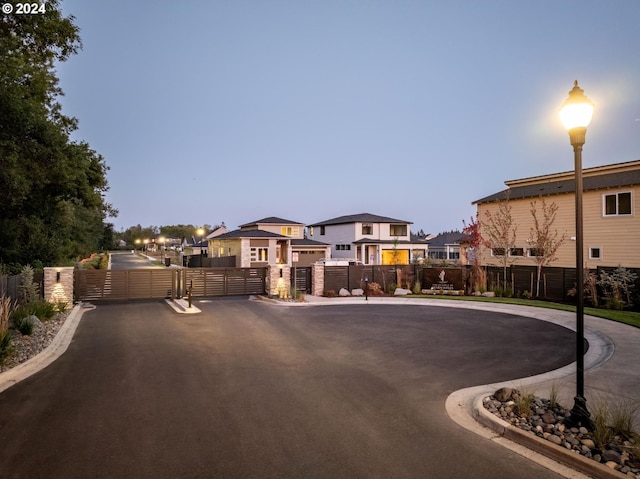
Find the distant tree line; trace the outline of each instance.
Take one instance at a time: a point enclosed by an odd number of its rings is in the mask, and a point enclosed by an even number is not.
[[[74,16],[63,17],[58,0],[48,0],[45,12],[34,15],[4,15],[0,17],[0,141],[0,246],[0,267],[7,272],[19,271],[22,265],[30,264],[35,267],[70,263],[93,252],[113,246],[113,226],[104,220],[117,215],[117,211],[103,199],[108,187],[106,176],[108,168],[103,158],[86,143],[71,140],[70,135],[77,127],[77,119],[63,115],[58,99],[62,94],[55,71],[56,63],[65,61],[82,47]]]

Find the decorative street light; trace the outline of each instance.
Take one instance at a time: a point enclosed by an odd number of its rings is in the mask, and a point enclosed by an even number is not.
[[[205,230],[202,228],[198,228],[196,231],[196,233],[200,239],[200,255],[203,256],[204,254],[203,245]]]
[[[568,423],[578,427],[583,426],[593,430],[593,423],[590,418],[584,395],[584,294],[583,251],[583,224],[582,201],[583,192],[582,169],[582,149],[585,142],[586,131],[593,114],[594,104],[585,96],[576,79],[568,98],[564,103],[560,111],[560,118],[568,132],[574,152],[575,172],[575,212],[576,234],[576,296],[577,300],[576,319],[576,361],[577,367],[576,394]]]

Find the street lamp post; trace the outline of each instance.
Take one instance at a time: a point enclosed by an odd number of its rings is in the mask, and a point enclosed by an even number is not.
[[[200,239],[200,255],[203,256],[204,254],[203,245],[205,230],[202,228],[198,228],[196,232],[197,234]]]
[[[568,423],[577,427],[583,426],[593,430],[593,423],[587,408],[584,393],[584,277],[583,246],[583,215],[582,200],[583,192],[582,169],[582,151],[585,141],[586,131],[592,117],[594,105],[584,94],[584,92],[578,85],[578,81],[576,80],[567,100],[563,104],[560,113],[561,120],[568,132],[574,152],[575,174],[575,213],[576,235],[576,296],[577,300],[576,317],[576,361],[577,367],[576,394]]]

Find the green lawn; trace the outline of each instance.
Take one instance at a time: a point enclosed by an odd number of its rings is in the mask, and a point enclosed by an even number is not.
[[[432,298],[446,300],[473,301],[496,303],[501,303],[522,305],[576,312],[576,307],[572,305],[535,300],[531,300],[516,298],[504,298],[494,297],[494,298],[470,296],[452,296],[444,295],[440,296],[428,295],[416,295],[410,297],[423,298]],[[640,328],[640,313],[636,312],[602,309],[589,307],[585,307],[585,314],[603,318],[631,325]]]

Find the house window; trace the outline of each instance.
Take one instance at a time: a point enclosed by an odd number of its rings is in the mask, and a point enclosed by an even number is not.
[[[589,258],[592,259],[601,259],[601,248],[599,247],[591,247],[589,250]]]
[[[268,248],[264,247],[253,247],[249,250],[251,255],[250,258],[252,262],[268,262]]]
[[[320,226],[320,235],[325,235],[325,226]]]
[[[393,236],[406,236],[407,234],[407,225],[390,225],[390,235]]]
[[[492,248],[491,251],[492,256],[505,256],[505,249],[503,248]]]
[[[366,223],[362,225],[362,235],[373,235],[373,225],[371,224],[366,224]]]
[[[515,248],[510,248],[509,255],[513,257],[523,257],[524,255],[524,248],[523,248],[513,247]]]
[[[621,193],[603,195],[603,200],[604,216],[610,216],[631,215],[631,192],[623,192]]]
[[[537,248],[529,248],[528,251],[528,256],[531,257],[540,257],[544,256],[544,250]]]
[[[349,244],[336,244],[336,250],[339,251],[347,250],[351,250],[351,245]]]
[[[286,226],[282,226],[281,229],[281,234],[285,236],[292,236],[297,237],[299,232],[299,231],[298,227]]]
[[[450,251],[448,254],[449,257],[447,258],[450,260],[458,260],[460,259],[460,255],[459,251]]]

